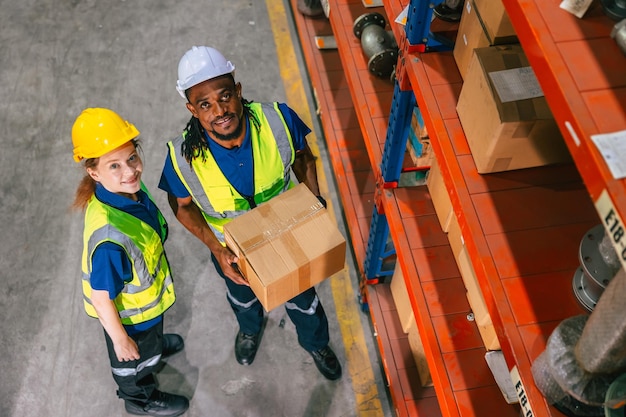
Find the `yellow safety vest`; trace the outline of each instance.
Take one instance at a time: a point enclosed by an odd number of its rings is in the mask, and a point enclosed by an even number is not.
[[[169,265],[164,252],[163,242],[166,236],[166,221],[159,211],[160,234],[156,232],[151,226],[132,215],[103,203],[93,196],[88,204],[85,215],[84,245],[82,259],[84,306],[88,315],[97,318],[97,313],[91,301],[92,288],[90,282],[93,255],[96,248],[104,242],[111,242],[119,245],[124,249],[132,265],[132,280],[126,284],[120,294],[113,300],[123,324],[128,325],[141,323],[155,318],[163,314],[175,301],[175,293]]]
[[[294,184],[291,180],[291,166],[296,158],[291,136],[277,103],[250,103],[250,110],[259,122],[259,127],[250,122],[250,137],[252,148],[254,172],[254,203],[260,204],[291,188]],[[234,218],[251,209],[250,203],[235,189],[222,172],[210,151],[206,151],[206,159],[195,157],[190,165],[180,152],[184,137],[182,135],[167,144],[174,169],[195,203],[201,210],[206,221],[220,241],[224,243],[223,226]]]

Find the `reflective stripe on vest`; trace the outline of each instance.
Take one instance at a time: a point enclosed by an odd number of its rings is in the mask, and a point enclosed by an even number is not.
[[[125,212],[102,203],[94,196],[89,202],[85,216],[85,224],[83,258],[83,278],[82,282],[85,310],[89,316],[98,317],[91,300],[92,289],[90,283],[93,254],[97,247],[104,242],[112,242],[122,247],[131,262],[132,270],[132,280],[126,283],[120,294],[113,300],[123,324],[137,324],[158,317],[175,302],[175,294],[169,264],[165,255],[162,241],[165,237],[165,221],[159,212],[160,222],[162,229],[160,234],[143,221]]]
[[[92,254],[98,245],[106,241],[110,241],[118,244],[124,248],[128,256],[131,260],[139,278],[139,285],[133,285],[134,280],[129,283],[123,288],[122,292],[133,294],[140,292],[152,285],[154,278],[158,273],[160,266],[158,265],[153,275],[149,272],[142,252],[133,242],[128,236],[118,230],[110,224],[106,225],[94,231],[89,238],[88,249],[88,253]],[[88,273],[84,273],[83,279],[89,280],[91,272],[91,264],[88,264],[89,269]]]
[[[253,156],[255,196],[254,201],[258,204],[268,200],[292,187],[291,176],[291,166],[296,158],[291,137],[277,103],[250,103],[250,110],[259,122],[259,127],[250,122],[250,134]],[[218,239],[223,242],[223,225],[250,209],[250,205],[229,182],[220,169],[210,151],[206,150],[206,160],[200,157],[193,158],[191,166],[180,153],[185,137],[180,136],[167,144],[174,169],[196,204],[200,208],[205,219]]]

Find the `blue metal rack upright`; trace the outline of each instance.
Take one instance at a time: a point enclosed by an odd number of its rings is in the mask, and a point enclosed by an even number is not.
[[[397,188],[402,170],[413,110],[416,104],[415,95],[404,73],[405,70],[400,56],[396,71],[396,77],[385,142],[380,169],[380,175],[377,181],[377,199],[384,188]],[[388,281],[393,273],[392,261],[395,254],[395,250],[389,236],[389,226],[381,203],[377,201],[374,210],[371,222],[364,264],[365,284],[374,284]],[[449,50],[454,46],[449,40],[432,33],[430,27],[432,20],[434,7],[440,4],[444,0],[412,0],[409,5],[405,28],[407,47],[407,52],[420,52]]]
[[[400,179],[409,133],[412,112],[416,102],[412,90],[403,91],[397,81],[394,87],[394,91],[383,153],[380,170],[380,179],[377,185],[380,193],[380,188],[396,188]],[[393,273],[390,260],[395,254],[395,250],[389,238],[389,227],[381,204],[376,203],[371,222],[364,266],[367,283],[374,283],[385,282]]]
[[[407,14],[407,19],[405,27],[406,37],[411,47],[410,52],[444,51],[453,49],[454,44],[452,41],[431,31],[430,28],[433,17],[433,10],[437,5],[441,4],[444,0],[411,0],[409,6]]]

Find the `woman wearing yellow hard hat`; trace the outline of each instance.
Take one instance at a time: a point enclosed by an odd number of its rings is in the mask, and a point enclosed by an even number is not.
[[[118,386],[117,394],[124,401],[127,413],[139,415],[178,416],[188,410],[189,402],[185,397],[157,390],[154,372],[161,359],[183,349],[184,341],[178,334],[163,334],[163,314],[175,301],[174,287],[163,245],[167,237],[167,224],[141,180],[143,165],[138,152],[138,129],[111,110],[102,108],[88,108],[77,117],[72,129],[74,160],[82,163],[86,173],[76,192],[74,207],[85,210],[84,245],[82,259],[82,284],[85,309],[88,315],[99,319],[104,331],[113,377]]]

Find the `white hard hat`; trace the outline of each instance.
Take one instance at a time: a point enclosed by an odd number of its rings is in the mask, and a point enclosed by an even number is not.
[[[178,69],[178,73],[177,90],[182,97],[186,99],[185,91],[190,88],[204,81],[226,74],[234,74],[235,66],[223,56],[220,52],[213,48],[205,46],[194,46],[186,52],[179,62]]]

